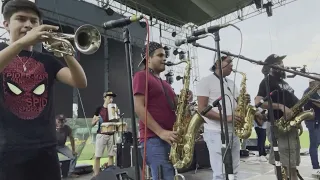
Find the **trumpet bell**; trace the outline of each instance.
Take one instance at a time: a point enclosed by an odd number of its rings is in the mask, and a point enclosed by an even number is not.
[[[80,26],[76,31],[74,35],[73,34],[57,33],[52,33],[52,36],[45,38],[49,38],[47,40],[43,42],[43,46],[47,51],[52,52],[53,52],[55,56],[59,57],[63,57],[63,55],[68,55],[72,56],[75,54],[75,50],[71,42],[74,42],[74,44],[77,50],[81,53],[88,55],[95,53],[99,48],[101,44],[101,35],[97,28],[91,25],[87,24]],[[60,46],[56,47],[57,42],[58,42],[62,43],[62,47]]]
[[[101,35],[98,29],[91,25],[87,24],[80,26],[76,31],[74,36],[74,40],[76,48],[82,53],[88,55],[95,53],[99,48],[101,44]]]

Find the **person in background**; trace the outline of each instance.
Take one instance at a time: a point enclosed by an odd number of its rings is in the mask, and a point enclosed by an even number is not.
[[[254,123],[255,130],[257,135],[257,147],[259,154],[259,160],[262,162],[267,162],[267,158],[266,155],[267,155],[265,147],[266,137],[266,133],[267,123],[263,121],[261,121],[255,120]]]
[[[319,108],[320,103],[313,103],[312,101],[308,101],[308,103],[304,106],[304,110],[309,110],[312,108],[315,112],[315,119],[306,120],[305,123],[309,133],[309,138],[310,142],[309,149],[310,156],[313,169],[313,175],[318,176],[320,175],[320,169],[318,157],[318,150],[320,142],[320,131],[319,127],[320,113],[320,106]],[[304,94],[308,92],[311,88],[320,83],[312,79],[310,79],[309,83],[309,87],[305,90]],[[317,91],[317,92],[312,95],[311,94],[311,99],[314,100],[320,101],[320,90]]]
[[[110,91],[103,93],[103,98],[104,102],[102,106],[99,106],[96,110],[96,111],[92,120],[92,126],[95,126],[98,122],[98,128],[96,138],[95,150],[94,171],[94,176],[97,176],[100,172],[100,160],[103,155],[105,148],[107,148],[108,156],[108,165],[110,166],[114,164],[114,156],[116,155],[114,149],[114,138],[113,134],[103,134],[101,131],[101,124],[109,121],[108,110],[108,104],[112,103],[114,98],[118,95]]]
[[[73,135],[72,130],[69,126],[64,123],[66,123],[66,119],[64,115],[62,114],[56,116],[56,125],[57,145],[57,151],[63,155],[69,158],[70,160],[69,177],[73,178],[77,178],[79,176],[76,174],[74,174],[74,172],[77,160],[77,153],[75,150],[75,143]],[[68,136],[71,144],[71,148],[72,150],[67,146],[65,145]]]
[[[284,116],[288,119],[292,118],[293,113],[291,109],[295,104],[299,102],[299,99],[295,96],[294,91],[290,85],[285,81],[286,76],[285,72],[269,66],[265,65],[262,69],[262,73],[267,76],[261,81],[257,95],[255,98],[255,104],[258,104],[263,98],[267,96],[266,87],[266,81],[270,88],[270,92],[276,91],[271,95],[273,109],[274,119],[277,120]],[[287,133],[281,133],[277,127],[275,127],[273,132],[275,137],[278,142],[278,146],[280,157],[280,161],[285,170],[285,174],[287,174],[290,178],[290,180],[298,180],[298,173],[297,166],[299,166],[301,161],[300,156],[300,141],[298,132],[298,128],[294,127]],[[266,58],[265,63],[269,64],[273,64],[275,66],[284,67],[283,60],[286,56],[280,56],[272,54]],[[275,159],[274,152],[272,146],[272,140],[269,159],[269,163],[275,166]],[[264,102],[260,107],[264,109],[268,109],[268,102]],[[266,126],[270,129],[270,123]]]

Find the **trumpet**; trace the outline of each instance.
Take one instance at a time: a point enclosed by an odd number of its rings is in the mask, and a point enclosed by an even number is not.
[[[91,25],[87,24],[80,26],[76,31],[74,35],[72,34],[58,33],[52,32],[52,36],[47,38],[49,39],[48,40],[43,42],[44,49],[45,49],[50,52],[53,52],[55,56],[59,57],[63,57],[63,55],[68,55],[72,56],[75,54],[75,50],[71,42],[75,42],[74,43],[78,51],[84,54],[89,55],[95,53],[99,48],[101,44],[101,35],[98,29]],[[62,47],[55,47],[53,44],[57,42],[61,42],[62,43]]]

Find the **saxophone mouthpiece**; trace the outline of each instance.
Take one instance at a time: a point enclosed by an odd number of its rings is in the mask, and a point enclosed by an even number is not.
[[[165,63],[163,63],[167,66],[171,66],[176,65],[170,61],[169,61]]]

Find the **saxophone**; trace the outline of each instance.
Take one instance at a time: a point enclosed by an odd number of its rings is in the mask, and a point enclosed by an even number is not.
[[[240,94],[238,100],[238,105],[235,111],[235,115],[239,116],[240,118],[244,120],[240,124],[239,122],[235,122],[234,127],[235,133],[238,137],[242,139],[246,139],[249,138],[252,132],[252,129],[256,111],[256,108],[250,104],[246,96],[247,93],[246,88],[246,83],[247,79],[245,73],[233,70],[233,72],[241,74],[243,77],[240,87],[241,87],[240,92]]]
[[[177,142],[173,143],[170,151],[169,158],[176,170],[176,171],[181,169],[188,168],[191,164],[193,159],[193,155],[195,142],[196,137],[201,125],[205,122],[197,110],[192,116],[191,111],[188,105],[188,95],[190,82],[191,64],[191,60],[183,60],[176,64],[171,64],[176,65],[182,63],[186,63],[185,72],[183,79],[183,88],[181,91],[178,101],[178,105],[176,111],[177,118],[175,124],[174,122],[173,131],[176,131],[178,135]]]
[[[307,92],[291,109],[293,113],[292,117],[289,121],[289,119],[286,120],[283,115],[279,120],[275,121],[275,124],[280,132],[284,133],[288,132],[294,127],[298,128],[300,132],[298,133],[301,135],[303,131],[301,124],[302,122],[303,121],[307,119],[313,119],[314,117],[314,111],[313,109],[305,111],[302,111],[302,107],[310,100],[312,94],[313,94],[320,88],[320,84],[318,84]]]

